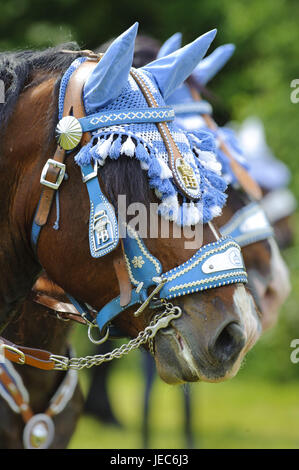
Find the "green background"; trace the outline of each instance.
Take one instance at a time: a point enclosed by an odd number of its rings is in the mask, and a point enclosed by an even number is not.
[[[93,0],[0,0],[0,51],[44,47],[72,40],[77,41],[82,48],[93,48],[122,32],[136,21],[140,23],[140,33],[149,34],[163,42],[177,30],[183,33],[184,44],[216,26],[218,33],[211,49],[228,42],[236,44],[236,51],[230,62],[210,84],[218,123],[222,124],[228,120],[240,121],[252,114],[257,115],[263,120],[268,142],[276,156],[288,164],[292,174],[291,189],[299,197],[299,105],[291,102],[291,81],[299,77],[299,3],[295,0],[231,0],[227,1],[211,0],[131,1]],[[192,386],[193,422],[196,447],[217,448],[249,447],[253,448],[282,447],[299,447],[299,366],[290,362],[290,341],[299,336],[299,267],[298,234],[293,245],[284,254],[291,272],[293,290],[281,313],[277,326],[263,337],[248,356],[238,376],[230,382],[215,385],[203,384]],[[83,417],[70,444],[70,448],[136,448],[142,445],[140,434],[143,392],[143,383],[139,353],[132,353],[132,356],[117,362],[112,369],[109,384],[114,409],[123,425],[122,429],[108,427],[87,416]],[[153,390],[151,420],[151,446],[157,448],[184,447],[182,389],[168,386],[157,379]],[[83,330],[76,330],[75,341],[79,353],[85,355],[88,349]],[[89,374],[81,372],[80,376],[84,389],[88,388]],[[296,214],[293,219],[295,234],[299,233],[299,220]]]

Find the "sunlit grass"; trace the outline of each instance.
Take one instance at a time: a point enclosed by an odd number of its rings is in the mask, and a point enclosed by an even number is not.
[[[218,384],[195,384],[191,386],[193,435],[195,448],[299,448],[299,381],[286,384],[274,383],[246,376],[245,367],[237,378],[227,382]],[[115,413],[123,427],[106,426],[90,416],[83,416],[71,441],[69,448],[102,449],[115,449],[142,448],[142,425],[143,383],[138,361],[136,357],[130,360],[124,359],[115,366],[109,382],[110,395]],[[187,447],[183,429],[184,420],[183,401],[183,388],[166,385],[157,377],[152,390],[150,420],[150,447],[160,449],[181,449]],[[88,378],[84,376],[83,388],[87,388]],[[131,367],[135,363],[136,369]]]

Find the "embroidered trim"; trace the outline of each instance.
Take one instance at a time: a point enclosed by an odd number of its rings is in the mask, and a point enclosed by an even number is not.
[[[79,121],[84,132],[96,130],[96,129],[113,125],[136,123],[158,122],[174,120],[175,114],[173,109],[169,107],[163,107],[159,108],[154,108],[152,111],[150,108],[126,110],[114,110],[110,112],[106,111],[97,113],[84,118],[80,118]]]
[[[206,278],[201,280],[195,281],[190,282],[185,284],[182,284],[172,287],[169,288],[169,291],[173,291],[183,289],[188,287],[192,287],[196,285],[204,284],[226,278],[231,277],[231,273],[227,273],[220,275]],[[239,276],[244,277],[246,273],[242,270],[243,271],[238,271],[234,272],[234,276]],[[205,288],[198,289],[195,291],[201,290],[205,290],[210,288],[206,286]],[[227,282],[228,283],[234,283],[237,281],[234,279]],[[194,290],[189,291],[191,292],[187,291],[186,294],[188,294],[194,292]],[[183,292],[182,294],[178,294],[180,295],[184,295]],[[243,282],[245,281],[241,281],[239,282]]]
[[[233,246],[240,250],[240,248],[238,244],[232,240],[227,240],[229,241],[225,244],[213,249],[209,250],[205,253],[192,264],[188,265],[185,269],[181,270],[181,267],[186,265],[188,263],[194,258],[196,254],[192,256],[189,260],[178,267],[171,270],[169,273],[174,272],[174,274],[170,276],[166,277],[168,281],[171,281],[191,270],[200,263],[206,258],[212,254],[216,253],[220,251],[224,251],[227,247],[232,246]],[[212,244],[213,247],[213,245],[217,245],[220,243],[217,241]],[[220,240],[223,241],[223,239]]]

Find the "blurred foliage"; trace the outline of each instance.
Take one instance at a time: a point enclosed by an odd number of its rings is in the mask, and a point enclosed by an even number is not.
[[[150,35],[162,41],[177,31],[182,31],[185,44],[201,34],[215,27],[219,30],[211,49],[230,41],[236,45],[236,52],[231,60],[211,83],[210,88],[213,95],[216,114],[219,124],[223,124],[228,120],[240,121],[252,114],[259,116],[264,122],[268,141],[275,155],[289,165],[292,173],[291,187],[299,197],[299,139],[298,124],[299,104],[293,104],[290,99],[292,79],[299,78],[299,52],[298,29],[299,3],[295,0],[232,0],[224,2],[217,0],[153,0],[146,2],[135,0],[87,0],[83,2],[79,0],[0,0],[0,51],[28,48],[40,48],[72,40],[77,41],[82,48],[93,48],[122,32],[136,21],[140,23],[139,33]],[[299,335],[299,317],[298,313],[299,297],[299,255],[296,243],[285,255],[292,272],[293,292],[284,309],[277,327],[267,334],[249,355],[246,366],[253,374],[277,380],[286,380],[299,378],[299,365],[292,364],[289,359],[291,339]],[[299,220],[295,221],[299,230]]]
[[[239,120],[253,114],[260,116],[264,121],[268,139],[275,154],[290,166],[293,176],[292,187],[299,196],[299,186],[295,184],[299,175],[299,135],[297,128],[298,104],[292,104],[290,100],[290,82],[298,76],[299,47],[298,30],[299,3],[295,0],[250,0],[231,0],[227,3],[216,0],[173,0],[142,2],[135,0],[87,0],[83,2],[79,0],[53,0],[46,2],[39,0],[0,0],[0,50],[44,47],[75,39],[82,48],[95,48],[112,37],[117,36],[136,21],[140,23],[139,33],[151,35],[162,42],[175,32],[182,31],[184,42],[188,42],[205,32],[215,27],[219,30],[211,49],[224,43],[231,42],[236,45],[236,52],[230,62],[211,83],[211,90],[217,97],[215,102],[217,119],[220,124],[229,119]]]

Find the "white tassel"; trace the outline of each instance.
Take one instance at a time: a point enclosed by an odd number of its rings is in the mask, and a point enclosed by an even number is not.
[[[113,141],[113,135],[114,134],[110,135],[109,139],[102,141],[98,144],[97,145],[96,151],[97,155],[99,155],[103,161],[102,162],[98,162],[102,165],[103,165],[105,160],[107,157],[109,153],[110,148]]]
[[[222,212],[222,211],[221,207],[217,206],[213,206],[211,209],[211,213],[214,219],[214,217],[216,217],[220,216]]]
[[[140,161],[140,165],[142,169],[142,170],[146,170],[146,172],[149,168],[149,165],[146,163],[142,161]]]
[[[170,220],[173,221],[177,219],[179,212],[179,205],[177,197],[177,195],[173,195],[165,198],[162,202],[158,207],[158,210],[162,217],[166,219],[166,220]]]
[[[160,177],[161,179],[165,179],[172,178],[173,176],[171,171],[169,167],[162,158],[157,157],[157,159],[159,163],[161,168],[161,172]]]
[[[198,155],[198,157],[203,166],[214,172],[219,175],[221,175],[222,166],[220,162],[217,159],[214,153],[209,151],[202,151],[196,148],[196,151]]]
[[[121,147],[121,154],[124,154],[130,157],[133,157],[135,153],[135,145],[133,141],[129,135]]]

